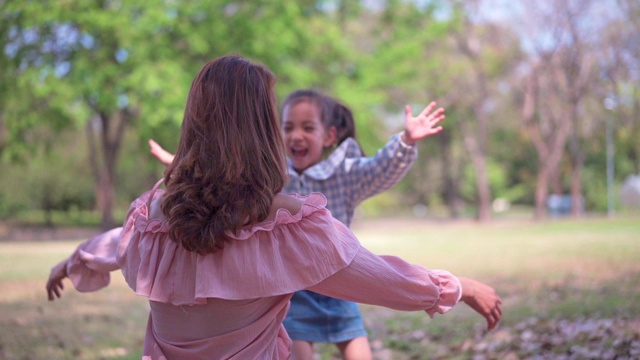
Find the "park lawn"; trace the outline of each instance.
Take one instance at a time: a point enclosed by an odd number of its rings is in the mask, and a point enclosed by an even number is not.
[[[67,241],[35,242],[0,242],[0,329],[0,359],[140,359],[148,308],[146,300],[130,291],[120,273],[114,272],[109,287],[97,293],[79,293],[74,290],[70,282],[66,280],[62,300],[48,303],[45,287],[50,268],[70,254],[81,241]]]
[[[626,216],[612,219],[598,218],[536,222],[517,220],[498,220],[490,224],[423,220],[385,220],[355,222],[354,230],[364,245],[377,254],[396,255],[426,267],[447,269],[455,274],[478,279],[495,287],[504,300],[503,322],[497,330],[487,333],[483,330],[484,320],[464,306],[456,307],[451,313],[430,318],[421,312],[402,312],[366,305],[362,309],[376,359],[466,359],[478,354],[487,359],[526,358],[539,353],[554,354],[558,352],[600,351],[600,358],[622,354],[640,356],[640,235],[639,217]],[[42,242],[0,242],[0,359],[140,359],[148,308],[146,300],[133,294],[127,287],[119,272],[113,273],[111,287],[96,293],[81,294],[72,290],[68,281],[62,300],[48,303],[44,286],[51,267],[71,253],[80,240]],[[320,359],[335,359],[336,353],[332,346],[319,345]],[[548,339],[544,333],[556,332],[569,340]],[[581,337],[585,328],[597,331]],[[596,350],[590,349],[597,342]]]

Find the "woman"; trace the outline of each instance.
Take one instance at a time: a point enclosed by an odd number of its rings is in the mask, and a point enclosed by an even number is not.
[[[285,151],[276,114],[273,74],[266,68],[239,56],[231,55],[218,58],[206,64],[193,81],[187,102],[178,150],[163,179],[166,189],[160,189],[161,182],[133,202],[120,234],[106,233],[83,243],[73,255],[53,268],[47,286],[50,301],[61,296],[63,278],[70,277],[76,289],[93,291],[107,285],[109,271],[120,268],[131,290],[149,299],[150,311],[144,344],[143,359],[285,359],[289,357],[291,342],[282,324],[293,292],[305,289],[332,297],[404,310],[425,310],[430,316],[448,311],[461,300],[485,317],[489,329],[494,328],[501,318],[501,300],[491,287],[470,279],[456,277],[444,270],[432,270],[409,264],[396,257],[377,256],[362,247],[349,229],[331,216],[320,193],[301,198],[280,193],[286,179]]]

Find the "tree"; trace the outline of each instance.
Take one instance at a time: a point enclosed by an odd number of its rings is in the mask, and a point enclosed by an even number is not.
[[[593,49],[593,38],[590,33],[593,29],[593,25],[585,25],[586,15],[591,9],[591,2],[579,1],[581,2],[564,2],[557,10],[560,22],[564,24],[563,35],[567,37],[565,45],[558,52],[560,70],[559,74],[563,76],[558,79],[563,87],[567,105],[564,113],[572,123],[572,130],[569,136],[569,149],[571,168],[571,180],[572,212],[573,216],[580,216],[582,197],[582,170],[585,160],[585,139],[590,137],[589,127],[584,125],[590,120],[583,106],[586,97],[590,95],[590,84],[596,83],[595,74],[595,55]],[[558,38],[558,42],[565,40]]]
[[[382,126],[375,126],[370,119],[368,124],[360,123],[358,128],[374,132],[372,137],[386,138],[390,132],[401,130],[403,123],[403,106],[410,103],[415,113],[434,99],[440,106],[448,107],[445,97],[449,89],[441,80],[447,78],[437,66],[446,55],[439,43],[451,29],[451,19],[438,20],[435,15],[438,4],[431,3],[390,1],[379,7],[364,8],[350,26],[351,42],[357,46],[358,54],[352,82],[359,91],[348,95],[353,98],[359,95],[366,104],[358,114],[358,118],[362,118],[361,113],[370,113],[369,118],[378,118]],[[437,205],[438,197],[445,190],[452,216],[459,216],[460,202],[455,185],[459,161],[443,161],[443,157],[454,160],[453,142],[457,133],[454,117],[447,107],[447,120],[444,125],[446,134],[441,134],[419,145],[420,158],[402,183],[407,202],[412,205],[419,204]],[[443,181],[443,173],[449,175]]]
[[[638,43],[638,33],[640,33],[640,3],[630,0],[617,0],[620,16],[613,19],[600,38],[599,49],[601,49],[599,59],[604,78],[606,82],[599,94],[602,99],[608,99],[611,103],[610,114],[604,114],[617,124],[618,135],[616,139],[617,151],[626,155],[618,158],[632,161],[634,164],[622,164],[626,174],[640,174],[640,143],[636,139],[640,138],[640,76],[637,71],[640,66],[640,47]]]
[[[23,93],[33,93],[32,98],[42,105],[34,111],[33,127],[15,138],[28,143],[28,134],[39,126],[54,122],[50,111],[57,110],[56,126],[63,127],[85,124],[90,147],[89,160],[95,179],[97,204],[102,214],[102,224],[106,229],[116,225],[113,217],[115,176],[115,168],[124,132],[142,108],[141,103],[146,102],[151,106],[160,95],[147,93],[140,80],[146,78],[155,78],[158,74],[147,70],[153,69],[153,64],[144,64],[149,55],[134,48],[134,44],[144,38],[152,38],[157,24],[152,27],[139,26],[163,10],[150,6],[146,9],[133,5],[104,1],[93,3],[72,1],[63,3],[51,2],[36,5],[29,2],[15,3],[9,10],[17,14],[17,21],[13,24],[12,32],[18,35],[8,43],[17,50],[15,56],[20,62],[19,80],[24,83]],[[24,118],[7,118],[9,128],[19,128]],[[159,86],[154,88],[158,92],[166,91]]]
[[[457,127],[473,170],[472,180],[476,183],[473,192],[477,209],[476,216],[479,221],[487,221],[491,219],[492,194],[489,167],[491,150],[490,135],[499,116],[495,113],[499,102],[501,84],[505,84],[520,55],[519,44],[512,31],[488,19],[479,18],[476,14],[479,2],[469,2],[449,1],[453,13],[451,31],[439,41],[438,46],[445,50],[433,75],[441,80],[437,84],[444,89],[444,98],[449,106],[457,110],[451,114],[456,114],[457,118],[453,126]],[[451,198],[450,203],[456,202]]]
[[[297,62],[306,55],[305,49],[318,34],[303,30],[306,20],[298,5],[287,2],[270,2],[192,1],[168,2],[159,0],[126,2],[106,0],[92,2],[74,0],[65,2],[49,1],[34,3],[29,1],[9,2],[5,10],[11,23],[3,23],[3,44],[11,50],[8,60],[17,62],[15,75],[21,85],[15,97],[32,100],[13,107],[3,104],[0,128],[8,139],[1,141],[14,151],[24,144],[36,147],[41,145],[30,136],[38,127],[55,125],[60,128],[75,126],[85,127],[89,148],[88,160],[95,178],[97,204],[102,214],[102,224],[106,229],[115,225],[113,214],[117,163],[126,130],[136,128],[143,136],[152,133],[154,128],[168,122],[180,123],[190,80],[204,62],[224,53],[235,52],[264,62],[277,74],[293,74],[284,83],[300,83],[305,74],[304,65],[296,72],[291,71]]]
[[[570,129],[570,122],[559,116],[556,109],[562,105],[557,103],[560,98],[556,86],[550,86],[553,76],[552,69],[547,68],[545,63],[536,63],[532,65],[531,71],[525,79],[522,110],[524,125],[538,155],[538,166],[535,197],[535,217],[540,220],[546,216],[546,202],[548,195],[549,184],[553,175],[558,173],[558,169],[564,153],[564,148]]]
[[[594,26],[586,20],[592,10],[590,1],[568,1],[563,3],[551,2],[528,3],[526,7],[527,34],[532,34],[525,38],[525,43],[532,55],[528,67],[530,72],[524,86],[523,115],[525,126],[538,154],[538,178],[535,203],[536,209],[535,214],[536,218],[543,218],[546,213],[546,203],[550,184],[554,186],[554,192],[563,192],[560,179],[562,175],[560,165],[565,153],[565,144],[569,145],[568,155],[571,175],[572,213],[577,217],[581,209],[582,195],[582,180],[581,175],[585,160],[584,140],[591,136],[590,129],[594,127],[585,125],[592,119],[584,108],[585,99],[590,95],[590,85],[595,82],[595,58],[592,45],[594,40],[589,31]]]

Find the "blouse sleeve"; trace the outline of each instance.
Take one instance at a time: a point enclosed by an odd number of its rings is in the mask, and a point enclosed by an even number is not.
[[[122,228],[118,227],[98,235],[80,244],[69,258],[67,262],[67,273],[69,278],[77,291],[82,292],[89,292],[98,290],[107,286],[110,281],[110,272],[119,269],[116,259],[116,252]]]
[[[120,269],[117,259],[118,247],[123,235],[123,227],[118,227],[98,235],[80,244],[67,260],[67,273],[69,278],[77,291],[82,292],[90,292],[99,290],[109,285],[110,281],[110,272]],[[125,218],[125,224],[129,223],[131,218],[135,215],[137,209],[149,199],[152,191],[147,191],[137,199],[133,201]]]
[[[358,252],[351,263],[345,268],[308,289],[332,297],[368,304],[388,307],[393,309],[409,311],[424,310],[432,317],[437,313],[444,313],[450,310],[459,302],[461,295],[461,285],[459,280],[449,272],[442,270],[432,270],[416,265],[412,265],[395,256],[377,256],[361,246]],[[337,222],[336,227],[343,227],[342,232],[347,236],[352,236],[347,228]]]

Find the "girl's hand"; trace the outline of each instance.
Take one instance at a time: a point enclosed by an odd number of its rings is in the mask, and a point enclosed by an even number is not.
[[[170,165],[174,158],[174,155],[167,151],[163,148],[156,142],[152,139],[149,139],[148,142],[150,147],[150,151],[152,155],[156,157],[159,161],[166,165]]]
[[[499,322],[502,316],[501,303],[501,299],[492,287],[472,279],[459,277],[459,279],[462,285],[462,296],[461,300],[485,318],[487,322],[487,329],[492,330]]]
[[[51,269],[50,275],[48,281],[46,285],[48,296],[48,300],[51,301],[61,297],[61,292],[64,288],[62,281],[68,276],[66,268],[67,266],[67,259],[59,263]]]
[[[405,130],[402,136],[402,141],[408,145],[413,145],[418,141],[431,135],[439,133],[443,128],[438,125],[445,117],[443,108],[434,109],[436,106],[436,102],[431,102],[418,116],[414,117],[412,116],[411,107],[408,105],[405,106]]]

